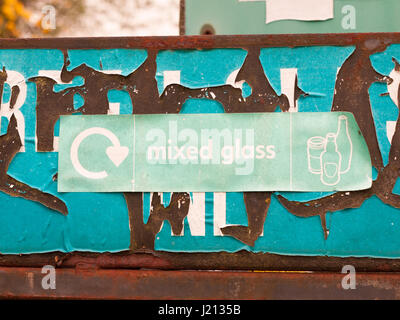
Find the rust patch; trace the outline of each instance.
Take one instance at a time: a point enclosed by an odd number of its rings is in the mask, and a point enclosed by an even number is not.
[[[256,47],[248,47],[248,54],[237,76],[235,82],[244,81],[248,83],[252,90],[251,95],[242,101],[230,107],[229,106],[225,108],[225,112],[273,112],[277,109],[278,105],[282,111],[289,111],[289,102],[287,97],[283,94],[279,96],[276,94],[264,72],[262,65],[259,59],[260,52],[260,48]]]
[[[390,83],[390,78],[377,73],[371,64],[370,55],[386,50],[386,45],[367,50],[364,46],[358,45],[353,53],[344,63],[340,69],[337,78],[334,97],[331,111],[345,111],[353,113],[364,137],[368,146],[371,156],[372,164],[378,171],[383,167],[383,163],[376,134],[376,129],[373,119],[368,90],[372,83],[377,82],[383,82]]]
[[[164,221],[168,221],[170,223],[172,230],[175,235],[180,235],[183,229],[184,220],[188,213],[190,202],[190,197],[188,193],[173,193],[171,197],[171,201],[169,206],[165,207],[161,204],[161,199],[159,193],[154,193],[151,204],[150,213],[147,223],[144,223],[143,210],[143,193],[123,193],[128,207],[130,221],[131,237],[131,241],[130,248],[133,250],[153,250],[154,248],[155,237],[160,230]]]
[[[12,115],[9,122],[7,133],[4,135],[0,136],[0,190],[5,193],[12,196],[34,201],[41,203],[49,208],[66,215],[68,212],[66,204],[58,198],[50,194],[41,191],[17,180],[7,174],[8,168],[12,160],[20,149],[22,145],[17,128],[17,122],[15,116]]]
[[[77,112],[73,107],[73,97],[75,93],[79,92],[79,88],[66,89],[59,92],[54,92],[53,87],[57,82],[51,78],[43,77],[33,77],[28,80],[36,84],[37,99],[36,104],[36,122],[37,150],[40,152],[44,152],[53,151],[54,133],[55,125],[61,115],[69,115]]]
[[[244,199],[247,215],[248,222],[248,226],[230,226],[222,228],[221,227],[221,231],[224,235],[231,236],[250,246],[254,246],[255,242],[263,232],[264,224],[270,204],[272,192],[245,192],[244,195]]]

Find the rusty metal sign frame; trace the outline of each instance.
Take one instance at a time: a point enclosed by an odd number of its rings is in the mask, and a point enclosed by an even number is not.
[[[211,300],[231,300],[238,301],[224,303],[242,305],[240,300],[365,300],[383,299],[388,300],[399,299],[399,293],[400,275],[387,273],[357,273],[357,290],[345,290],[340,286],[344,274],[336,273],[297,273],[252,272],[182,271],[139,270],[128,270],[64,269],[57,271],[57,290],[44,290],[40,284],[42,278],[41,269],[23,268],[0,268],[0,279],[1,283],[0,298],[13,299],[103,299],[112,300],[116,299],[155,300],[207,300],[207,304],[222,304]],[[146,313],[157,316],[158,307],[154,302],[151,306],[139,304],[138,308],[146,308]],[[261,305],[251,303],[241,306],[241,315]]]
[[[173,253],[155,251],[145,247],[134,248],[130,251],[112,254],[108,253],[88,253],[84,252],[66,253],[59,252],[40,254],[18,255],[0,255],[0,266],[5,274],[21,277],[26,276],[27,269],[32,268],[36,270],[44,265],[54,265],[67,275],[70,268],[109,269],[114,271],[117,278],[117,269],[139,269],[176,270],[256,270],[333,272],[338,273],[344,265],[352,265],[360,272],[400,272],[400,259],[351,258],[287,256],[264,253],[252,253],[243,251],[235,253]],[[22,49],[26,48],[59,49],[64,51],[68,49],[91,49],[124,48],[146,49],[153,54],[159,50],[176,49],[242,48],[255,52],[261,48],[333,45],[345,46],[354,45],[360,52],[371,54],[394,43],[400,43],[400,33],[372,33],[368,34],[291,35],[233,36],[199,36],[153,37],[101,38],[16,39],[6,39],[0,40],[0,49]],[[7,293],[4,288],[0,293],[2,297],[21,296],[35,297],[36,295],[27,291],[16,295]],[[365,79],[362,68],[356,68],[351,77],[357,79]],[[398,275],[392,273],[393,281],[391,289],[398,293]],[[262,277],[264,273],[248,275],[239,274],[244,277]],[[104,273],[105,281],[110,281],[116,277]],[[59,297],[73,297],[77,295],[72,294]],[[358,204],[361,199],[355,200],[354,207]],[[116,297],[125,295],[122,293],[115,293]],[[96,297],[96,293],[90,293],[90,297]],[[339,276],[332,274],[326,278]],[[180,279],[186,280],[187,274]],[[193,294],[193,298],[201,296]],[[276,276],[282,279],[286,276]],[[379,193],[379,189],[372,190]],[[303,277],[300,272],[299,278]],[[221,274],[221,278],[226,277]]]

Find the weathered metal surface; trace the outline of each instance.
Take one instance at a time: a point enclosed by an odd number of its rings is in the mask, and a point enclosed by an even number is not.
[[[400,299],[400,275],[396,273],[388,274],[370,274],[358,273],[356,289],[343,290],[342,285],[343,274],[337,273],[321,273],[255,272],[181,271],[150,271],[128,270],[97,270],[83,267],[78,269],[57,269],[56,276],[56,288],[46,290],[41,286],[43,275],[40,269],[14,268],[0,268],[0,298],[24,298],[105,299],[184,300],[229,300],[278,299],[300,299],[304,300],[339,299],[349,300],[358,299]],[[154,306],[147,312],[156,315],[159,309]]]
[[[186,36],[166,36],[144,37],[124,37],[60,38],[16,39],[2,39],[0,43],[0,49],[58,49],[62,50],[73,49],[111,49],[115,48],[138,49],[170,50],[187,49],[242,48],[256,47],[260,48],[281,47],[286,47],[293,48],[303,46],[319,46],[326,45],[339,46],[362,45],[366,48],[372,50],[379,45],[388,46],[388,45],[400,42],[400,34],[395,32],[390,33],[364,33],[336,34],[306,34],[298,35],[294,34],[278,35],[250,35]]]
[[[82,252],[66,253],[60,252],[37,254],[11,255],[0,255],[0,266],[12,268],[17,267],[38,268],[48,264],[60,268],[75,268],[83,265],[98,269],[145,269],[168,270],[263,270],[286,271],[311,271],[340,272],[345,265],[353,265],[358,272],[400,272],[400,263],[399,259],[351,258],[323,257],[319,256],[314,257],[288,256],[263,253],[257,254],[245,251],[234,253],[173,253],[169,252],[137,253],[127,251],[118,253],[96,253]]]
[[[202,99],[209,98],[222,104],[225,112],[272,112],[278,107],[284,112],[289,110],[289,102],[286,95],[276,93],[264,71],[259,58],[261,48],[320,46],[354,46],[355,50],[341,67],[337,77],[331,111],[348,111],[354,114],[369,147],[373,163],[379,174],[370,190],[336,194],[308,202],[290,201],[279,195],[280,202],[294,215],[304,217],[320,216],[325,238],[329,237],[325,216],[328,213],[358,207],[367,199],[375,195],[385,204],[397,208],[400,200],[391,192],[398,178],[399,152],[400,148],[397,129],[390,152],[388,165],[384,166],[377,139],[368,90],[373,82],[392,83],[389,77],[378,74],[371,64],[370,55],[386,50],[391,44],[400,43],[400,33],[383,34],[316,35],[254,36],[220,36],[133,38],[6,40],[0,41],[0,49],[19,49],[34,48],[63,50],[65,63],[61,71],[61,81],[68,82],[78,75],[85,80],[84,84],[57,92],[53,92],[54,80],[40,76],[29,79],[37,85],[37,146],[39,151],[52,151],[54,127],[59,116],[79,112],[86,114],[104,114],[108,113],[107,91],[126,89],[132,102],[134,113],[179,113],[184,102],[190,98]],[[235,81],[246,81],[252,89],[251,95],[244,99],[241,90],[230,85],[199,88],[192,88],[177,84],[171,84],[159,95],[155,78],[157,67],[157,54],[162,50],[185,49],[212,49],[217,48],[245,48],[247,55]],[[163,253],[164,259],[156,260],[151,256],[142,257],[145,265],[148,257],[157,268],[184,268],[189,266],[207,269],[217,265],[220,269],[237,268],[253,269],[259,266],[262,270],[271,267],[278,269],[304,269],[311,268],[324,270],[330,266],[330,261],[335,261],[335,268],[341,259],[319,258],[276,259],[269,255],[249,254],[244,262],[237,262],[244,255],[219,253],[190,255]],[[137,193],[124,193],[125,199],[129,212],[132,258],[138,252],[154,250],[154,242],[163,222],[168,220],[174,233],[179,235],[189,208],[176,208],[177,198],[188,197],[187,193],[173,194],[170,206],[162,205],[158,195],[154,195],[149,219],[145,224],[143,214],[143,196]],[[84,64],[69,70],[68,50],[81,49],[102,49],[107,48],[146,49],[148,55],[144,63],[128,75],[106,74]],[[7,174],[8,166],[21,145],[15,118],[11,116],[7,133],[1,137],[3,144],[1,179],[4,191],[12,195],[39,202],[46,206],[63,214],[67,214],[66,204],[62,200],[19,181]],[[221,228],[223,235],[233,237],[251,247],[261,235],[270,205],[272,192],[244,193],[243,198],[247,213],[248,225]],[[354,259],[366,268],[382,270],[378,260]],[[84,95],[84,105],[78,109],[73,109],[71,99],[76,92]],[[127,266],[141,264],[127,255],[128,262],[116,257],[116,265]],[[4,257],[4,263],[24,263],[26,257]],[[10,109],[14,105],[19,91],[14,87],[11,94]],[[307,94],[296,85],[295,100]],[[398,261],[389,261],[390,268],[396,268]],[[42,256],[33,256],[30,261],[40,260]],[[203,261],[209,257],[210,264]],[[309,263],[314,259],[319,263]]]

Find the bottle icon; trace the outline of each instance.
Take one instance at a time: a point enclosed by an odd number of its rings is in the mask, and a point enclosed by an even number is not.
[[[326,137],[326,143],[325,148],[321,155],[321,182],[326,185],[336,185],[340,180],[340,176],[341,168],[340,170],[341,162],[341,155],[338,151],[338,147],[336,141],[336,133],[328,133]]]
[[[348,120],[346,115],[340,115],[338,119],[338,129],[336,135],[336,142],[338,150],[336,150],[340,153],[341,157],[340,173],[346,173],[350,170],[352,158],[352,144],[349,132],[348,125]]]

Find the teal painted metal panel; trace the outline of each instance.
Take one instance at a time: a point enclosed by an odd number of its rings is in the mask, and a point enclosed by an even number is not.
[[[236,252],[243,249],[253,252],[267,252],[291,255],[358,256],[400,258],[400,217],[397,202],[400,190],[397,180],[399,132],[397,128],[398,108],[397,93],[399,82],[400,44],[390,44],[382,37],[369,36],[358,43],[343,45],[333,43],[307,47],[307,38],[300,47],[258,45],[258,49],[241,42],[230,41],[227,45],[247,49],[220,48],[199,50],[199,37],[189,41],[187,48],[161,47],[159,51],[139,48],[119,49],[140,40],[128,39],[110,49],[39,49],[25,48],[0,50],[0,64],[6,69],[1,74],[4,84],[1,112],[1,153],[13,161],[2,161],[0,204],[0,250],[3,254],[60,251],[116,252],[130,249],[149,249],[177,252]],[[265,194],[261,202],[253,194],[209,192],[180,195],[173,193],[58,193],[57,188],[58,158],[57,143],[60,128],[56,123],[60,114],[89,114],[178,113],[184,114],[236,112],[319,112],[342,111],[337,107],[346,108],[353,113],[367,142],[376,170],[371,191],[357,193],[302,193],[278,192]],[[190,201],[182,220],[166,219],[183,212],[176,206],[179,196]],[[323,205],[308,204],[311,211],[301,216],[293,207],[300,203],[306,206],[311,199]],[[250,217],[261,213],[259,222],[254,225]],[[154,46],[162,40],[144,39]],[[249,40],[260,43],[264,38],[254,37]],[[326,217],[325,230],[321,226],[321,219]],[[171,38],[176,43],[188,38]],[[211,38],[214,43],[227,39]],[[331,195],[339,199],[329,203]],[[19,142],[24,145],[24,150],[19,149]],[[31,47],[40,47],[41,41]],[[254,82],[255,75],[261,80]]]

